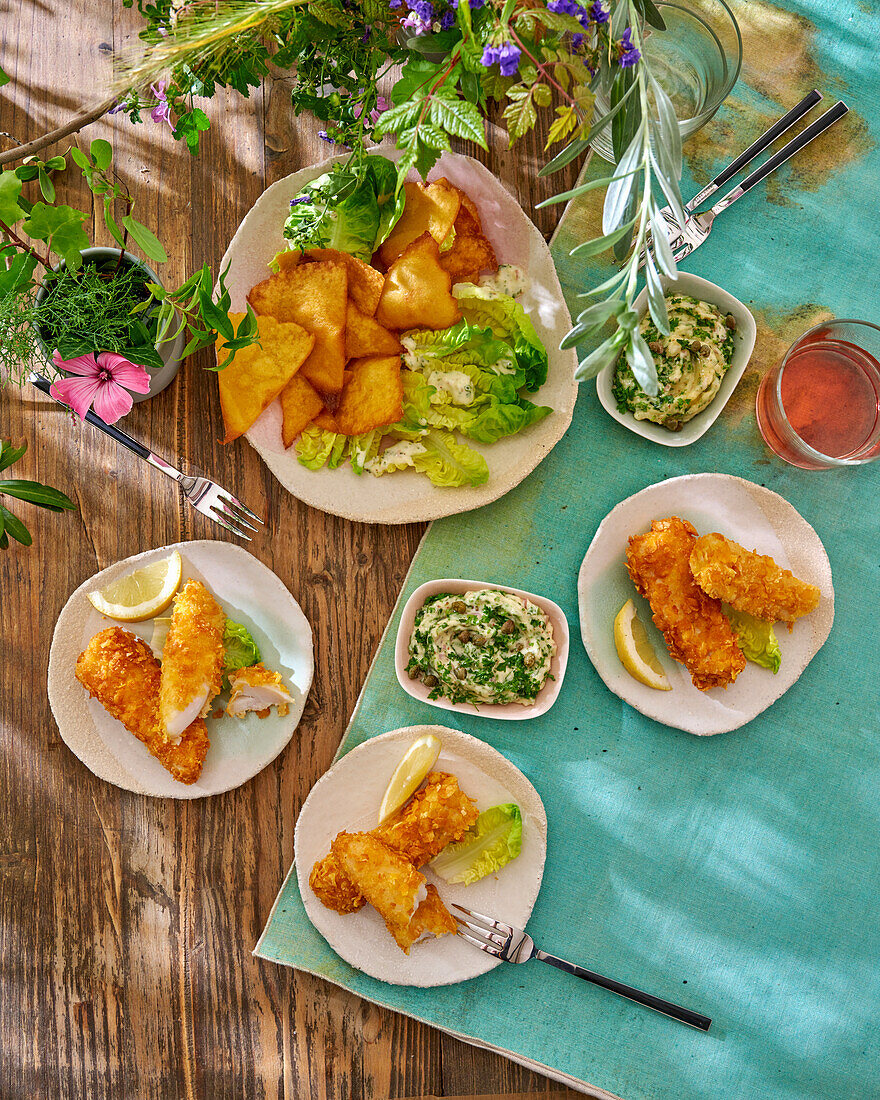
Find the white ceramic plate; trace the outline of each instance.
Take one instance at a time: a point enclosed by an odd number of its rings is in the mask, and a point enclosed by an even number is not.
[[[614,693],[651,719],[699,736],[732,731],[756,717],[792,686],[827,639],[834,618],[834,595],[830,565],[819,536],[791,505],[774,492],[740,478],[722,474],[706,473],[675,478],[650,486],[616,506],[601,523],[584,558],[578,580],[581,631],[585,647],[599,675]],[[781,622],[775,629],[783,657],[777,674],[749,662],[732,686],[701,692],[692,685],[689,673],[669,656],[662,634],[654,627],[648,602],[638,596],[625,568],[626,541],[632,535],[650,530],[651,521],[673,515],[691,522],[701,535],[717,531],[746,547],[768,555],[803,580],[818,586],[822,595],[816,611],[796,621],[791,634]],[[613,618],[627,599],[632,597],[673,686],[671,691],[657,691],[639,683],[624,669],[616,653],[613,637]]]
[[[629,430],[664,446],[679,447],[690,445],[703,436],[719,416],[740,380],[750,359],[756,341],[756,323],[752,314],[744,304],[717,285],[695,275],[681,272],[675,281],[661,275],[661,281],[665,294],[681,294],[714,304],[722,314],[732,313],[737,322],[734,349],[731,362],[714,399],[706,408],[684,424],[680,431],[672,432],[650,421],[637,419],[629,412],[620,413],[612,389],[616,364],[610,364],[599,373],[596,382],[599,399],[608,414]],[[643,289],[633,304],[641,319],[647,312],[647,290]]]
[[[147,795],[188,799],[215,794],[237,787],[261,771],[289,742],[300,720],[312,680],[314,665],[311,627],[297,603],[276,575],[242,548],[222,542],[207,540],[181,543],[152,550],[116,563],[92,577],[74,592],[58,617],[50,653],[48,676],[49,701],[63,740],[85,765],[99,777],[125,789]],[[279,716],[274,708],[264,720],[251,713],[242,718],[206,719],[211,743],[198,782],[188,785],[175,780],[133,735],[84,690],[73,674],[77,657],[96,633],[114,624],[150,642],[153,622],[117,623],[96,612],[85,594],[177,549],[183,557],[183,578],[202,580],[232,620],[244,624],[255,639],[267,667],[280,673],[293,699],[287,716]]]
[[[421,584],[412,594],[403,609],[396,639],[395,654],[395,671],[401,687],[414,699],[441,709],[501,720],[524,720],[536,717],[547,712],[558,698],[567,665],[569,649],[569,635],[568,624],[563,611],[556,603],[544,597],[510,587],[456,578],[442,578]],[[413,628],[416,613],[428,597],[442,592],[461,593],[487,588],[497,589],[530,601],[544,611],[550,621],[558,651],[551,662],[550,675],[538,695],[533,706],[524,706],[518,703],[473,705],[468,703],[455,703],[445,698],[429,699],[430,689],[419,680],[411,680],[406,671],[409,660],[409,641]]]
[[[488,876],[470,886],[450,885],[432,874],[429,866],[420,870],[435,884],[446,907],[456,903],[524,928],[530,916],[540,888],[546,853],[547,818],[539,795],[518,768],[489,745],[459,731],[442,726],[420,725],[395,730],[371,739],[343,756],[315,785],[301,809],[295,832],[295,860],[300,891],[308,917],[335,951],[352,966],[373,977],[392,984],[428,987],[451,984],[488,972],[500,963],[459,937],[447,935],[415,944],[406,956],[396,944],[378,913],[368,905],[355,913],[343,915],[324,907],[307,884],[312,865],[326,854],[339,831],[368,831],[376,826],[379,807],[391,775],[410,743],[429,731],[440,737],[442,749],[434,769],[452,773],[480,811],[505,802],[517,802],[523,817],[522,853],[494,876]]]
[[[379,477],[355,474],[348,464],[336,470],[310,470],[297,462],[295,446],[286,451],[282,445],[280,403],[271,405],[247,433],[247,438],[280,483],[297,498],[316,508],[352,520],[391,524],[429,520],[474,509],[497,499],[521,482],[561,439],[571,421],[578,388],[574,376],[576,352],[557,350],[571,323],[550,253],[542,235],[496,177],[476,160],[445,152],[428,178],[446,177],[469,194],[480,210],[484,230],[494,246],[500,262],[522,265],[532,283],[521,299],[550,355],[548,381],[529,399],[553,408],[553,413],[518,434],[485,447],[468,440],[468,445],[485,453],[490,471],[489,481],[480,487],[438,488],[416,471],[401,471]],[[243,220],[221,262],[221,269],[230,264],[227,280],[233,311],[245,310],[248,290],[269,275],[267,265],[285,243],[281,233],[291,200],[307,181],[329,170],[338,157],[296,172],[268,188]],[[396,161],[400,151],[381,149],[382,154]]]

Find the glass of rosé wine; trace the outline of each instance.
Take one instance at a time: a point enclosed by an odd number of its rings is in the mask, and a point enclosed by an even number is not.
[[[880,457],[880,326],[869,322],[850,320],[831,320],[812,327],[791,346],[781,361],[765,375],[758,392],[756,407],[757,424],[766,444],[783,460],[800,468],[816,470],[863,464]]]

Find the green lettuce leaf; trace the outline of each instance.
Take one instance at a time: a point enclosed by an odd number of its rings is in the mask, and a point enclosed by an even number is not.
[[[738,643],[747,659],[763,667],[771,669],[774,674],[778,672],[781,662],[781,651],[772,624],[742,611],[738,611],[726,604],[722,604],[722,610],[727,617],[737,637]]]
[[[549,407],[537,406],[523,399],[516,403],[504,403],[491,396],[479,399],[467,408],[451,405],[441,406],[442,413],[433,415],[442,415],[447,427],[454,428],[475,441],[483,443],[492,443],[503,437],[515,434],[527,426],[544,418],[552,411]]]
[[[466,485],[477,486],[487,482],[489,475],[489,469],[485,459],[480,453],[457,441],[453,435],[436,429],[430,429],[418,438],[425,448],[424,452],[413,454],[413,464],[418,471],[425,473],[433,484],[442,487],[450,487]]]
[[[520,854],[522,843],[522,819],[520,809],[516,804],[511,803],[497,806],[482,812],[476,822],[459,842],[448,844],[430,864],[432,871],[449,883],[470,885],[489,874],[496,872]]]
[[[297,456],[300,462],[310,469],[316,470],[328,465],[331,469],[338,467],[343,460],[348,442],[348,437],[312,426],[306,428],[301,434],[296,445]]]
[[[224,679],[228,678],[229,674],[238,669],[251,666],[261,661],[261,655],[257,645],[245,626],[227,619],[224,632]]]

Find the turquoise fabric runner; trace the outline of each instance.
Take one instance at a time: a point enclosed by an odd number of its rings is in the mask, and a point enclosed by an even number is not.
[[[614,423],[599,406],[592,382],[583,387],[571,429],[547,460],[519,487],[489,508],[434,523],[420,549],[340,752],[394,727],[447,722],[490,743],[520,767],[544,798],[549,824],[547,871],[528,931],[547,949],[713,1016],[706,1036],[538,963],[500,968],[468,983],[431,990],[392,987],[364,976],[339,959],[307,921],[293,873],[284,884],[257,953],[320,975],[362,996],[631,1100],[866,1098],[880,1091],[880,967],[880,739],[878,735],[876,625],[879,598],[877,504],[880,464],[842,471],[808,472],[788,467],[765,450],[754,422],[754,394],[761,374],[812,318],[832,314],[878,321],[877,181],[880,177],[880,74],[875,63],[880,21],[861,6],[812,0],[791,16],[762,4],[735,5],[747,38],[744,81],[693,150],[683,191],[689,195],[761,131],[754,115],[774,117],[814,86],[849,103],[853,114],[825,146],[782,170],[772,187],[758,188],[725,214],[686,269],[723,284],[756,312],[761,330],[753,363],[717,424],[694,446],[673,451],[642,440]],[[597,676],[579,640],[576,577],[597,524],[618,501],[665,477],[705,471],[727,472],[765,485],[788,499],[818,532],[832,561],[837,613],[829,640],[791,690],[752,723],[730,734],[700,739],[649,721],[616,698]],[[559,701],[547,715],[520,724],[447,714],[409,699],[396,682],[392,659],[399,609],[417,584],[450,574],[501,583],[544,594],[562,605],[572,629],[571,657]],[[574,268],[565,254],[594,210],[570,210],[554,248],[573,312],[577,289],[596,272]]]

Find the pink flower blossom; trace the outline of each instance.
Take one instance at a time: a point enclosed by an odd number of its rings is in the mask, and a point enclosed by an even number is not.
[[[53,354],[55,367],[75,376],[53,382],[50,391],[52,396],[70,406],[79,418],[83,420],[90,407],[107,423],[114,423],[131,410],[133,400],[129,390],[143,394],[149,393],[150,377],[145,368],[132,363],[119,354],[111,352],[83,355],[64,361],[56,349]]]

